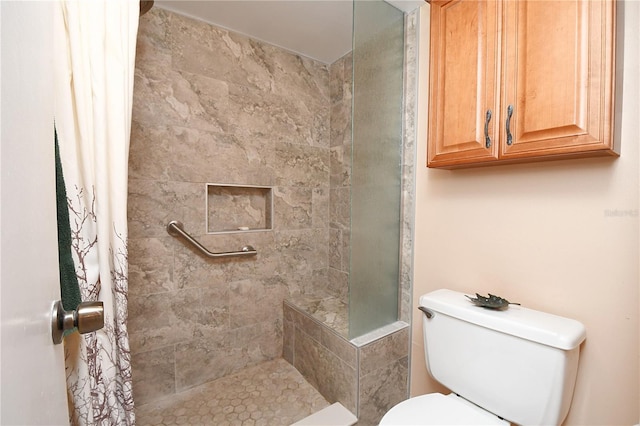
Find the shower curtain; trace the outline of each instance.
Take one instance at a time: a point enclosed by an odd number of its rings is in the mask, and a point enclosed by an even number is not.
[[[133,408],[130,356],[127,327],[127,172],[134,74],[135,51],[139,12],[139,2],[132,0],[70,0],[57,2],[54,27],[55,119],[67,195],[72,238],[72,249],[82,300],[102,300],[105,308],[105,325],[102,330],[84,335],[74,333],[65,338],[65,356],[70,423],[82,425],[130,425],[135,423]]]

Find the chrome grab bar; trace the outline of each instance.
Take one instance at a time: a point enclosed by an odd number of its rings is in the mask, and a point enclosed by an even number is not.
[[[188,242],[197,248],[201,253],[207,257],[212,258],[234,257],[239,256],[254,256],[258,253],[253,247],[249,245],[242,247],[241,251],[215,253],[211,252],[196,240],[183,229],[183,225],[180,221],[173,220],[168,223],[166,228],[168,233],[172,236],[177,237],[183,237]]]

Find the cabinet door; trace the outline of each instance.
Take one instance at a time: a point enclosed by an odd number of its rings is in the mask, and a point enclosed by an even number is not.
[[[539,157],[601,155],[605,153],[614,153],[612,133],[613,96],[614,30],[614,1],[574,0],[556,1],[505,1],[503,5],[505,18],[503,38],[504,60],[503,71],[502,130],[501,158],[508,159]],[[506,122],[509,105],[513,107],[510,125],[511,138],[507,140]]]
[[[498,51],[499,4],[494,1],[471,1],[465,0],[431,1],[430,99],[429,104],[428,167],[451,167],[472,163],[494,161],[498,159],[499,84],[498,79],[500,58]],[[488,110],[492,116],[487,124]]]

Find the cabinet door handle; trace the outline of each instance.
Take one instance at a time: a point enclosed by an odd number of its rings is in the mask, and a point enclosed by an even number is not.
[[[485,126],[484,125],[485,144],[486,148],[490,148],[491,144],[491,140],[489,136],[489,124],[492,116],[492,112],[489,108],[486,113]]]
[[[512,145],[513,141],[512,134],[510,130],[510,122],[513,112],[513,105],[509,105],[507,111],[506,127],[507,141],[507,145]]]

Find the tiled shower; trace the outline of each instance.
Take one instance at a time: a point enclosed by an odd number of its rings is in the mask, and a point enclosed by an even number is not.
[[[352,58],[350,53],[329,66],[281,49],[156,7],[140,19],[129,168],[129,324],[136,404],[140,407],[283,356],[293,364],[292,332],[299,343],[308,338],[321,344],[321,335],[329,336],[344,347],[352,347],[354,377],[381,367],[391,377],[401,377],[390,396],[372,386],[372,408],[360,404],[357,393],[348,408],[373,423],[383,409],[407,396],[408,332],[401,327],[386,340],[377,338],[367,343],[385,346],[388,358],[361,368],[359,362],[368,356],[344,336],[349,277]],[[216,208],[207,185],[232,185],[240,196],[227,198],[232,212],[249,217],[268,218],[270,226],[234,232],[207,232],[208,209]],[[187,231],[211,251],[224,253],[250,244],[259,252],[256,257],[219,260],[206,259],[166,232],[167,222],[178,219]],[[402,225],[402,250],[399,319],[409,323],[411,214],[405,213]],[[409,117],[404,123],[404,212],[412,211],[413,128]],[[405,62],[410,64],[414,43],[410,42],[415,16],[407,15]],[[243,197],[242,188],[272,188],[269,197]],[[412,69],[408,66],[405,93],[413,93]],[[405,98],[406,116],[411,117],[412,96]],[[331,402],[342,397],[322,394]],[[331,354],[339,349],[319,345]],[[322,392],[322,385],[306,379]],[[302,322],[313,325],[311,329],[300,326]]]

